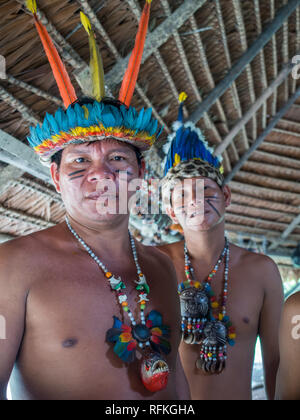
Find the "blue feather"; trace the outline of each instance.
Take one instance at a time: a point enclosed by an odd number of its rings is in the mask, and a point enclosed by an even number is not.
[[[152,310],[149,314],[147,318],[148,321],[149,319],[152,323],[152,328],[157,327],[163,326],[162,325],[162,316],[158,311],[154,310]]]

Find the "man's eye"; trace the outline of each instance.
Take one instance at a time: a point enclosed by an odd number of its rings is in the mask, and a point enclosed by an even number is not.
[[[74,162],[79,163],[83,163],[87,160],[84,158],[78,158],[74,160],[76,161]]]

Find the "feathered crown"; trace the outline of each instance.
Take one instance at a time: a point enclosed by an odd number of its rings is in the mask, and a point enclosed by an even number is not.
[[[89,19],[81,11],[81,21],[88,34],[90,50],[90,65],[93,89],[94,103],[82,105],[75,104],[77,97],[66,69],[45,27],[38,19],[36,0],[26,0],[27,8],[32,12],[35,24],[50,64],[66,109],[58,109],[54,116],[47,113],[42,126],[30,127],[29,143],[40,157],[41,162],[47,165],[51,162],[51,157],[56,153],[70,144],[83,143],[110,137],[132,144],[142,151],[149,149],[155,142],[162,130],[158,130],[158,121],[152,118],[152,109],[138,111],[130,105],[137,81],[149,22],[151,0],[146,0],[134,46],[119,94],[119,101],[123,104],[118,107],[100,101],[105,97],[104,71],[101,57]]]
[[[183,91],[179,97],[179,108],[178,119],[173,125],[174,132],[169,136],[164,148],[166,155],[164,171],[165,178],[163,179],[166,181],[203,176],[214,179],[220,186],[223,184],[223,168],[221,164],[221,158],[213,156],[213,149],[208,144],[201,130],[195,126],[195,124],[189,121],[184,123],[183,110],[183,106],[187,96]]]

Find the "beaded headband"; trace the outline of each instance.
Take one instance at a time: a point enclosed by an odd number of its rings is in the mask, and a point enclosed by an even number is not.
[[[163,184],[175,184],[179,180],[201,176],[213,179],[221,188],[224,182],[223,173],[223,169],[220,158],[213,156],[213,149],[208,144],[200,129],[196,127],[194,123],[190,122],[183,123],[183,104],[187,97],[183,91],[178,98],[180,103],[179,110],[178,119],[173,125],[174,132],[169,137],[164,149],[166,154]]]
[[[90,53],[90,66],[93,90],[92,94],[95,101],[91,104],[80,105],[75,103],[77,99],[76,93],[66,69],[45,27],[38,19],[36,0],[27,0],[26,5],[33,15],[35,24],[50,64],[66,109],[59,108],[54,116],[47,113],[42,126],[30,127],[30,134],[28,141],[30,145],[40,157],[41,164],[50,165],[52,156],[69,145],[101,140],[109,137],[135,146],[142,151],[148,150],[155,142],[162,130],[158,126],[157,120],[153,119],[151,109],[138,111],[130,105],[135,88],[141,63],[150,15],[150,5],[152,0],[147,0],[142,14],[134,48],[124,77],[119,96],[120,107],[102,102],[105,95],[104,72],[101,57],[89,19],[81,11],[81,21],[89,37]]]

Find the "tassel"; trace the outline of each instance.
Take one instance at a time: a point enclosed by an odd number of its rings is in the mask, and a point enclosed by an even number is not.
[[[105,95],[104,72],[102,59],[100,53],[90,21],[86,15],[82,12],[80,12],[81,21],[89,37],[90,55],[90,67],[92,79],[93,87],[93,96],[99,103]]]
[[[134,48],[129,61],[128,67],[124,76],[123,81],[119,95],[119,100],[128,106],[130,106],[131,101],[135,88],[138,77],[139,72],[146,38],[148,27],[150,15],[150,5],[152,0],[147,0],[142,14]]]
[[[26,5],[29,11],[33,13],[34,18],[36,27],[44,48],[50,64],[63,101],[66,109],[70,105],[77,100],[76,93],[66,69],[44,25],[38,20],[37,14],[37,9],[36,0],[26,0]]]

